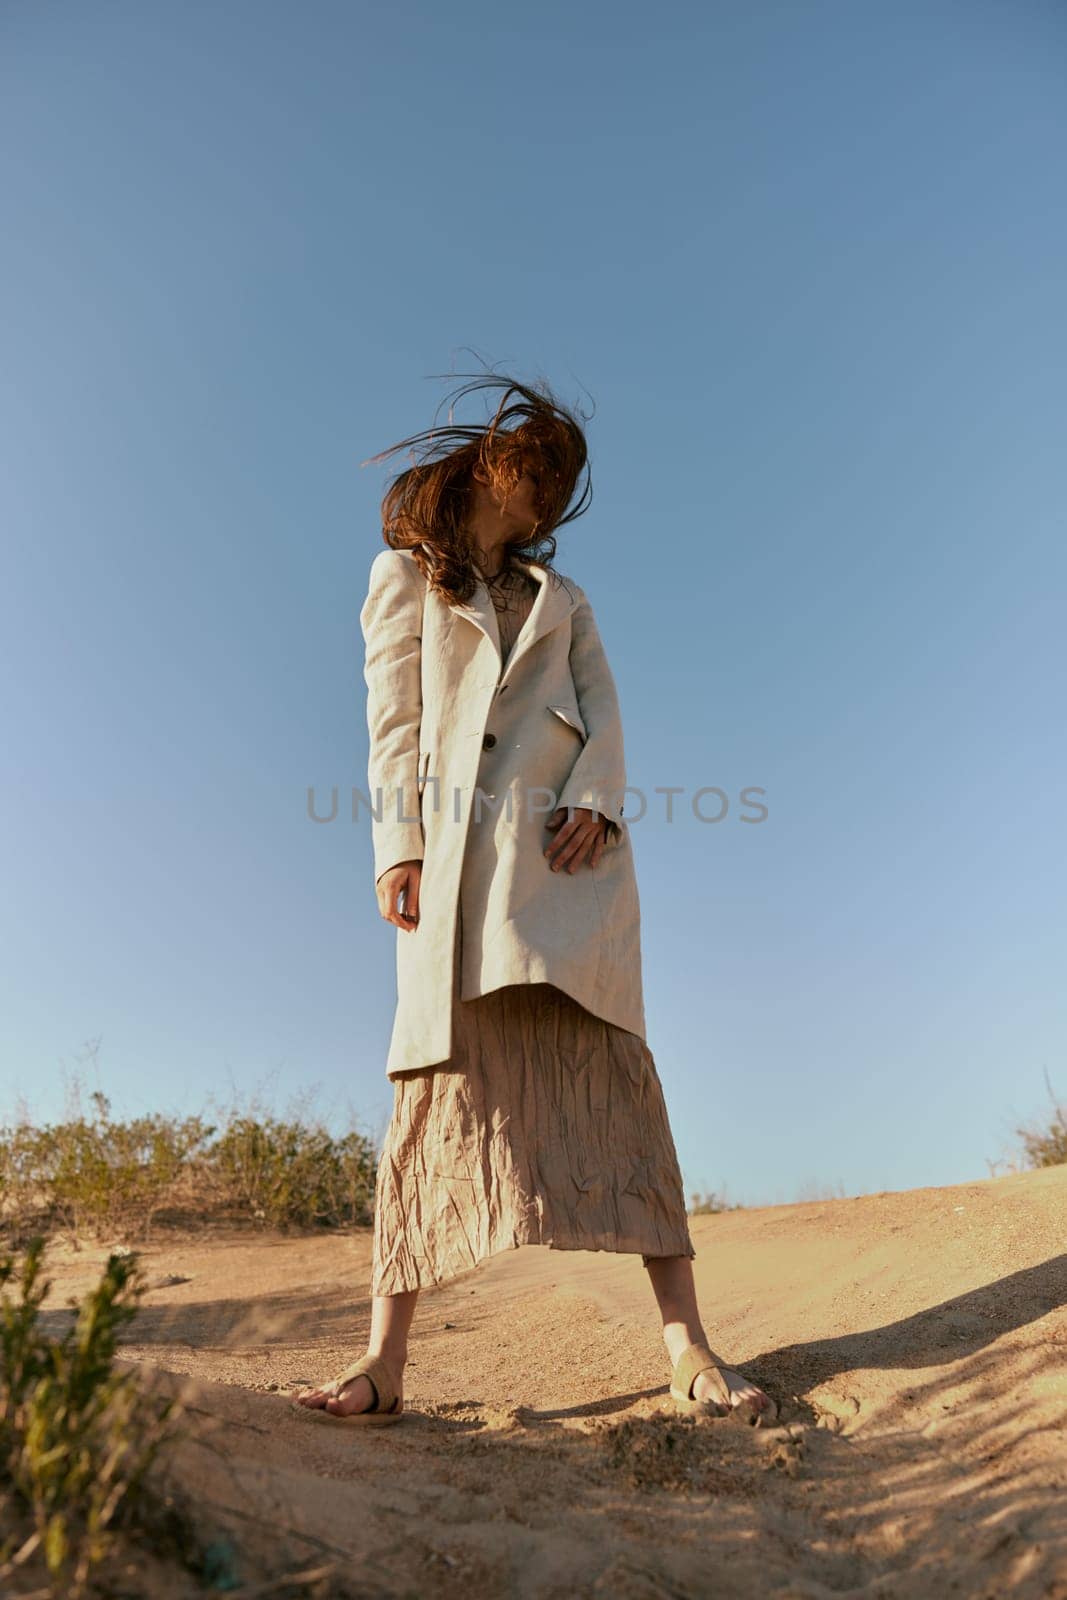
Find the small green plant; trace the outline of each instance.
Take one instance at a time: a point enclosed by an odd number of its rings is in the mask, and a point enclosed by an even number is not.
[[[84,1591],[91,1572],[109,1553],[119,1522],[134,1513],[149,1468],[163,1443],[177,1435],[178,1401],[147,1392],[135,1373],[114,1370],[118,1330],[134,1317],[143,1287],[136,1256],[110,1255],[99,1283],[84,1297],[68,1331],[56,1340],[42,1330],[40,1312],[51,1284],[41,1277],[45,1240],[39,1234],[28,1243],[20,1268],[13,1253],[0,1258],[0,1482],[21,1515],[23,1526],[0,1541],[0,1582],[36,1555],[42,1557],[55,1593],[76,1600]]]

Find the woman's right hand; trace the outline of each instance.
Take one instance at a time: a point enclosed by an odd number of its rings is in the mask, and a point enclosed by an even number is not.
[[[387,921],[406,931],[414,931],[418,924],[422,866],[422,860],[412,860],[397,864],[383,873],[376,883],[376,893],[381,915]],[[404,910],[399,909],[401,894],[404,898]]]

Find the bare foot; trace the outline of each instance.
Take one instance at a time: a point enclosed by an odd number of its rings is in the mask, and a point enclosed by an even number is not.
[[[715,1406],[715,1415],[726,1417],[733,1413],[748,1420],[750,1424],[776,1421],[778,1408],[772,1397],[738,1371],[724,1367],[712,1367],[699,1373],[693,1381],[690,1398]],[[679,1334],[665,1339],[670,1359],[675,1366],[686,1348],[686,1335]],[[698,1337],[691,1342],[695,1344],[704,1342]]]
[[[335,1415],[345,1415],[374,1409],[376,1402],[376,1390],[366,1374],[361,1374],[342,1384],[335,1380],[300,1391],[294,1396],[295,1402],[311,1409],[323,1409]],[[397,1365],[390,1357],[380,1356],[385,1363],[393,1379],[397,1394],[402,1404],[403,1393],[402,1384],[404,1363]]]
[[[726,1368],[714,1370],[701,1372],[695,1379],[692,1392],[695,1399],[719,1403],[721,1415],[725,1416],[729,1414],[723,1391],[724,1382],[729,1392],[729,1408],[740,1406],[753,1421],[767,1413],[769,1421],[775,1412],[775,1404],[769,1395],[739,1372]]]

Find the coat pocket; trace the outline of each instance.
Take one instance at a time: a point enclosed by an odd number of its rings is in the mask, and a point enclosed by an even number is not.
[[[576,732],[584,743],[588,738],[587,730],[578,707],[572,704],[551,705],[546,708],[558,717]]]

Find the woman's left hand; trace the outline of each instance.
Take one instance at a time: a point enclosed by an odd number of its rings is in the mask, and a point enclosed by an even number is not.
[[[606,845],[608,822],[601,814],[590,809],[576,807],[569,821],[568,807],[559,807],[546,822],[546,828],[559,831],[544,853],[553,872],[565,867],[572,874],[586,859],[590,868],[596,868]]]

